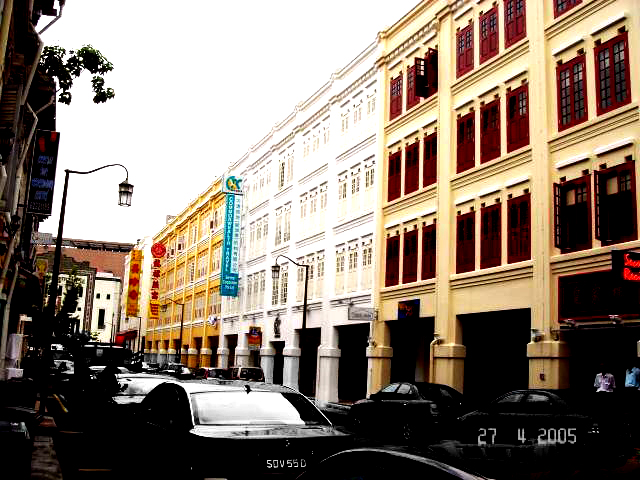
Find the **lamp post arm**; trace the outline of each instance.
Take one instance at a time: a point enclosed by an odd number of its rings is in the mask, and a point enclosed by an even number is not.
[[[89,171],[77,171],[65,169],[65,172],[69,173],[82,174],[90,174],[103,169],[114,166],[120,166],[125,169],[125,171],[127,175],[127,180],[128,178],[128,172],[127,168],[123,165],[118,163],[113,163],[115,164],[110,164],[99,167]]]

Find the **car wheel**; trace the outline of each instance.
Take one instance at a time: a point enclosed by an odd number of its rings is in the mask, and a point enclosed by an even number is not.
[[[403,424],[402,429],[402,439],[406,442],[410,443],[411,442],[415,439],[415,430],[413,426],[410,422],[409,423],[408,421]]]

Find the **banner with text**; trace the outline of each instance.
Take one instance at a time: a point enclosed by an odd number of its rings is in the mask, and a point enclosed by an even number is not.
[[[240,232],[241,228],[242,198],[240,195],[226,194],[224,229],[222,252],[221,280],[220,291],[221,296],[237,296],[238,291],[239,255]]]
[[[126,304],[126,316],[138,317],[140,289],[140,281],[142,266],[142,250],[135,250],[135,249],[130,252],[129,277]]]
[[[35,141],[33,151],[33,159],[31,169],[31,181],[27,204],[27,212],[35,214],[50,215],[52,211],[53,194],[55,181],[58,150],[60,134],[54,131],[38,130],[35,137]]]

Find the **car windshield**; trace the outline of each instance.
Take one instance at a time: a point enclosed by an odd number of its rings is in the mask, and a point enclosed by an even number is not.
[[[131,396],[146,395],[155,387],[167,380],[160,378],[141,378],[133,379],[120,377],[117,381],[123,386],[127,385],[125,389],[117,394],[119,396]]]
[[[221,391],[219,392],[206,392],[196,393],[191,395],[193,407],[194,422],[197,425],[330,425],[325,417],[305,398],[301,394],[287,392],[243,391]]]
[[[259,380],[263,378],[262,370],[258,369],[247,369],[243,368],[240,373],[239,377],[244,380]]]

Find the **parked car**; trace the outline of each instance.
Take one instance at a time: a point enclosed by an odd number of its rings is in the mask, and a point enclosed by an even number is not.
[[[169,363],[160,369],[159,373],[169,375],[179,379],[191,379],[195,377],[191,369],[184,365],[179,363]]]
[[[234,380],[244,380],[249,381],[264,382],[264,373],[261,367],[244,367],[232,367],[228,370],[230,370],[229,379]]]
[[[630,453],[630,432],[623,419],[618,417],[614,409],[592,404],[590,399],[606,401],[613,399],[609,394],[594,394],[597,398],[582,395],[574,399],[569,391],[556,390],[528,389],[508,392],[483,407],[460,417],[458,423],[458,439],[462,444],[481,447],[483,457],[514,458],[518,455],[537,462],[550,460],[566,462],[570,459],[587,459],[594,455],[601,459],[606,458],[615,461],[624,461]]]
[[[382,388],[379,392],[371,394],[368,399],[360,400],[350,407],[348,416],[349,424],[356,432],[367,434],[378,433],[384,435],[390,434],[406,442],[413,442],[418,440],[427,441],[438,438],[443,435],[448,428],[463,411],[464,406],[462,394],[449,386],[422,382],[410,383],[404,382],[390,384]]]
[[[140,404],[149,392],[158,385],[167,381],[175,380],[169,376],[156,375],[141,373],[139,374],[120,374],[116,376],[117,380],[120,385],[120,390],[113,398],[114,402],[119,405]]]
[[[363,480],[384,480],[397,478],[478,480],[486,478],[477,474],[473,474],[447,464],[423,456],[387,448],[359,448],[339,452],[329,457],[299,476],[297,480],[350,480],[354,479]]]
[[[220,368],[208,367],[204,367],[196,370],[195,374],[195,378],[200,379],[206,379],[210,378],[214,379],[229,379],[230,373],[228,369]]]
[[[291,478],[330,455],[349,446],[350,436],[336,430],[324,415],[303,395],[288,387],[247,382],[230,382],[222,384],[195,380],[160,384],[149,393],[140,405],[136,421],[130,430],[138,435],[139,441],[134,441],[140,450],[133,460],[133,464],[122,463],[127,472],[137,467],[144,469],[137,478],[150,478],[159,476],[163,478],[257,478],[264,475],[270,478]],[[179,445],[181,450],[195,455],[170,455],[158,445]],[[208,460],[196,452],[215,452],[215,460]],[[152,473],[154,466],[163,470]],[[138,458],[145,458],[145,462],[137,462]]]

